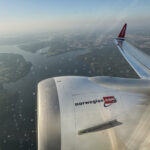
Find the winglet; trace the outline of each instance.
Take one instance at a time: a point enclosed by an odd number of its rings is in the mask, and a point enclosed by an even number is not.
[[[127,24],[124,24],[124,25],[121,31],[118,36],[118,38],[123,39],[125,38],[126,28],[127,28]]]

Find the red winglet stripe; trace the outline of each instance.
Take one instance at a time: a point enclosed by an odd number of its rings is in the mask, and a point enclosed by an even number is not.
[[[124,38],[125,36],[127,25],[128,24],[125,24],[122,29],[119,35],[118,34],[118,38]]]

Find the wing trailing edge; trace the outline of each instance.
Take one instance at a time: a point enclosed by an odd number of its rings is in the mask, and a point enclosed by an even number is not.
[[[125,36],[127,24],[125,24],[122,29],[119,35],[118,34],[118,38],[114,39],[116,40],[114,41],[117,47],[126,60],[131,66],[138,75],[140,78],[145,79],[150,79],[150,57],[130,44],[125,40]]]

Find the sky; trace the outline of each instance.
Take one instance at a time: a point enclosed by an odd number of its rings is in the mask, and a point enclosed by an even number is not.
[[[136,27],[140,26],[142,27],[150,25],[150,0],[0,0],[0,33],[4,33],[27,32],[34,32],[50,30],[56,30],[86,28],[102,28],[112,26],[113,27],[124,22],[127,22],[131,24],[131,26],[136,26]]]

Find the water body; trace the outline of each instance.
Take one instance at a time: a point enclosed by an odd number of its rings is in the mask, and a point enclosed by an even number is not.
[[[21,50],[17,45],[12,45],[14,46],[0,46],[0,53],[13,53],[22,55],[26,60],[32,63],[31,71],[24,77],[20,79],[16,82],[13,82],[8,84],[4,84],[4,88],[8,90],[10,92],[17,93],[18,96],[16,105],[16,109],[12,111],[14,120],[12,123],[15,126],[16,130],[10,132],[11,134],[10,133],[9,135],[9,131],[4,131],[7,133],[7,137],[1,137],[0,146],[1,149],[6,150],[12,149],[19,150],[36,149],[36,114],[37,90],[37,86],[38,82],[44,79],[59,76],[70,75],[93,76],[96,74],[89,68],[88,64],[85,64],[77,59],[77,56],[87,53],[88,53],[88,50],[81,50],[64,53],[60,55],[48,57],[40,54],[38,53],[32,53]],[[7,128],[12,128],[6,124],[6,126],[4,130],[7,130]]]

